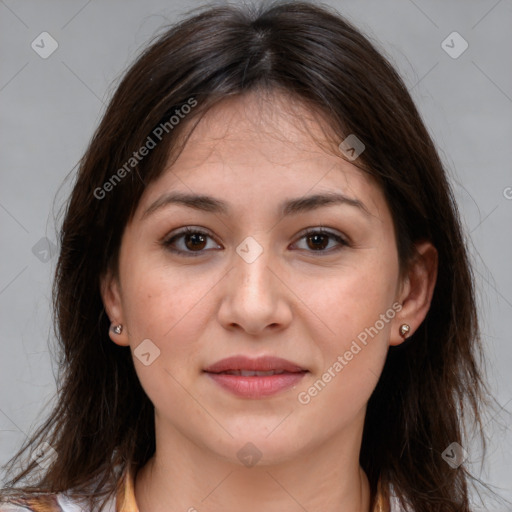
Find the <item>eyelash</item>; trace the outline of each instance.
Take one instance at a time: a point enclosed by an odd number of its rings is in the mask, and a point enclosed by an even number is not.
[[[213,239],[213,237],[207,232],[197,228],[185,227],[173,235],[162,242],[165,248],[171,252],[188,257],[197,257],[202,255],[206,250],[203,249],[198,251],[183,250],[173,248],[172,245],[177,240],[187,235],[194,234],[201,235]],[[319,255],[331,254],[340,250],[344,247],[350,246],[349,242],[341,236],[335,233],[328,231],[323,228],[307,228],[301,235],[299,239],[300,240],[314,235],[327,236],[335,240],[339,244],[338,247],[325,250],[321,249],[317,250],[309,250],[306,252],[315,253]]]

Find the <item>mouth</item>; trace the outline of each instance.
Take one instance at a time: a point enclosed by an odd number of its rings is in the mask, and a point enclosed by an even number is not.
[[[242,355],[237,355],[218,361],[204,369],[205,372],[218,374],[221,373],[240,374],[238,372],[251,372],[255,374],[265,374],[271,372],[270,374],[283,373],[295,373],[307,371],[307,369],[298,364],[285,359],[271,356],[265,356],[253,358]],[[252,375],[243,375],[247,377]]]
[[[289,373],[284,370],[257,371],[247,370],[229,370],[227,371],[219,372],[219,374],[233,375],[244,376],[242,377],[264,376],[279,375],[285,373]]]
[[[210,378],[224,390],[239,397],[248,398],[263,398],[277,394],[295,386],[304,376],[309,371],[300,365],[284,359],[266,356],[254,359],[244,356],[236,356],[219,361],[203,370]]]

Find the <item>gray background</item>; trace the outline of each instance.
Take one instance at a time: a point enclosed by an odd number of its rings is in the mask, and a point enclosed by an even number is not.
[[[1,164],[0,213],[1,240],[0,261],[0,464],[6,461],[42,418],[55,391],[54,368],[48,342],[51,333],[50,300],[51,281],[56,261],[54,214],[68,194],[70,180],[60,187],[83,153],[118,79],[144,43],[160,28],[202,2],[152,0],[148,1],[52,1],[0,0],[0,160]],[[488,359],[488,377],[499,406],[486,414],[489,460],[482,467],[478,447],[466,446],[473,470],[505,497],[512,500],[512,342],[510,334],[512,327],[512,163],[512,0],[418,0],[354,1],[332,0],[328,1],[374,40],[401,72],[435,140],[449,172],[461,212],[475,266],[484,341]],[[58,42],[58,49],[46,59],[41,58],[30,45],[45,30]],[[450,57],[440,44],[455,30],[468,42],[468,49],[457,58]],[[512,505],[493,506],[489,501],[486,510],[512,510]],[[460,42],[448,40],[452,52],[461,48]]]

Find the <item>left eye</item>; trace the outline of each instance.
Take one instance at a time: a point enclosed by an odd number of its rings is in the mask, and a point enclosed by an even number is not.
[[[338,247],[335,250],[339,249],[343,246],[347,246],[348,242],[344,238],[337,234],[323,230],[309,230],[298,240],[305,241],[306,247],[300,247],[298,248],[318,252],[331,252],[332,249]]]

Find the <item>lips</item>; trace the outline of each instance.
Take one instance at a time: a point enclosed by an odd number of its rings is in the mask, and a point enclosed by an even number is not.
[[[229,370],[221,373],[229,375],[235,375],[247,377],[258,376],[265,376],[276,375],[281,374],[286,372],[283,370],[258,371],[246,370]]]
[[[235,372],[229,374],[237,374],[236,372],[255,372],[292,373],[305,372],[306,370],[297,364],[281,358],[266,356],[253,359],[245,356],[234,356],[219,361],[208,367],[203,371],[210,373],[222,373]]]
[[[208,367],[204,371],[213,381],[223,389],[239,397],[257,399],[271,396],[297,385],[308,371],[297,364],[284,359],[273,357],[262,357],[254,359],[243,356],[237,356],[224,359]]]

